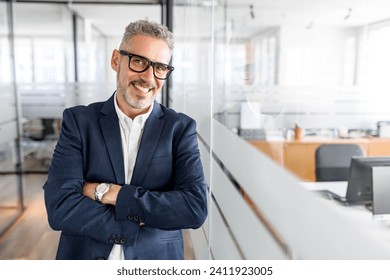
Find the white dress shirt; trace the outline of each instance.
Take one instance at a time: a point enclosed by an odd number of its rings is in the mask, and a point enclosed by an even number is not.
[[[145,123],[151,112],[153,108],[153,102],[149,109],[145,114],[139,115],[133,120],[124,114],[119,107],[117,103],[117,93],[115,93],[114,102],[115,108],[119,121],[124,162],[125,178],[125,183],[130,184],[133,172],[134,166],[137,156],[139,145]],[[122,245],[115,244],[113,247],[108,259],[111,260],[124,260],[124,253]]]

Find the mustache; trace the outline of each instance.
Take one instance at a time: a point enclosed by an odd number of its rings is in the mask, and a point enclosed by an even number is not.
[[[138,79],[130,81],[131,84],[136,84],[142,87],[149,88],[149,89],[156,88],[156,85],[153,83],[148,82],[142,79]]]

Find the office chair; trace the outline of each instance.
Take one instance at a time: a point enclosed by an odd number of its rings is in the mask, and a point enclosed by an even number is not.
[[[353,156],[363,156],[366,154],[360,145],[354,144],[322,144],[316,149],[315,156],[315,165],[316,181],[348,181],[350,163]]]

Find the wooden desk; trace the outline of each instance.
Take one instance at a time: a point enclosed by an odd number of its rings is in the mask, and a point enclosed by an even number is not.
[[[249,143],[292,172],[305,181],[315,181],[315,152],[319,145],[327,143],[330,144],[345,144],[352,143],[360,145],[365,151],[366,155],[371,156],[390,156],[390,138],[377,138],[341,139],[337,139],[314,137],[306,137],[301,140],[272,141],[258,140],[251,140]]]

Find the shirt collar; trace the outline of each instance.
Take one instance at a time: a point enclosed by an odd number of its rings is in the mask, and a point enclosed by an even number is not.
[[[114,104],[117,115],[120,122],[122,126],[126,127],[129,125],[126,123],[133,123],[134,121],[140,123],[142,129],[144,126],[146,121],[150,115],[152,111],[154,106],[154,102],[152,102],[151,106],[150,106],[148,111],[146,113],[139,115],[136,117],[133,120],[126,115],[125,114],[119,107],[118,103],[117,102],[117,93],[116,91],[114,98]]]

